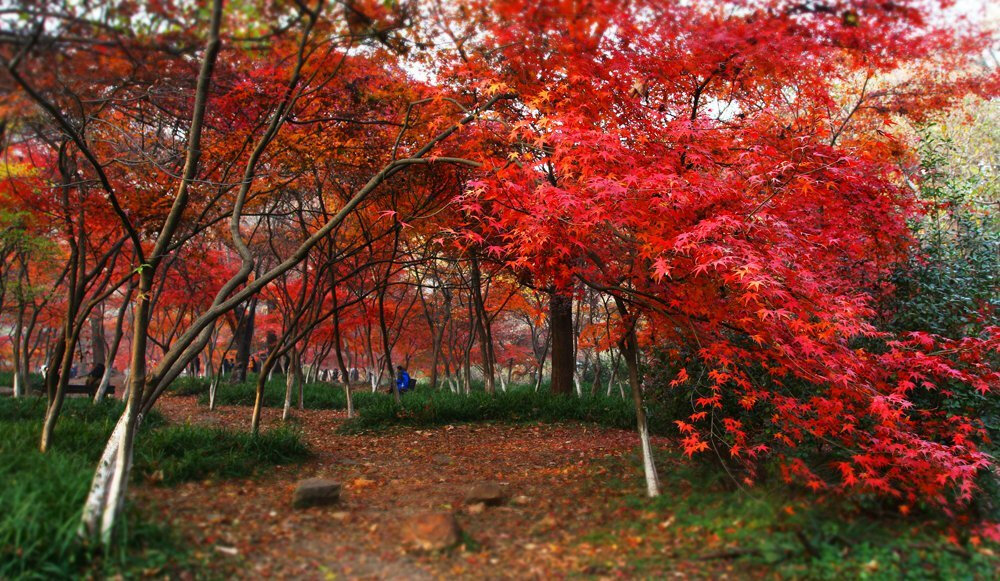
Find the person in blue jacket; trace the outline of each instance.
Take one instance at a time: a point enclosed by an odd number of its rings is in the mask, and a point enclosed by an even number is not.
[[[400,393],[404,393],[409,389],[410,383],[410,379],[409,375],[405,369],[401,366],[397,366],[396,381],[396,385]]]

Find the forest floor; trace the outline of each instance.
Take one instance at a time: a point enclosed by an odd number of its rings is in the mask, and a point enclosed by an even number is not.
[[[635,433],[580,424],[468,424],[421,430],[399,429],[376,434],[340,435],[336,430],[346,417],[343,411],[305,410],[293,414],[315,456],[306,463],[264,470],[253,479],[191,482],[170,489],[152,484],[137,486],[132,495],[180,531],[213,576],[325,579],[360,578],[430,579],[445,578],[532,579],[573,577],[616,578],[630,576],[740,578],[763,576],[768,571],[732,561],[718,537],[696,529],[673,526],[673,515],[625,501],[641,493],[642,482],[636,454],[637,440]],[[455,512],[464,540],[456,549],[433,553],[408,552],[400,540],[400,524],[409,516],[429,510]],[[212,412],[196,403],[196,397],[164,396],[157,406],[169,421],[247,429],[251,409],[227,405]],[[319,475],[344,484],[339,505],[293,510],[292,495],[297,481]],[[500,482],[507,489],[508,503],[480,511],[464,506],[463,499],[473,485],[486,481]],[[280,423],[280,409],[264,408],[264,428]],[[622,522],[642,523],[641,528],[619,527]]]

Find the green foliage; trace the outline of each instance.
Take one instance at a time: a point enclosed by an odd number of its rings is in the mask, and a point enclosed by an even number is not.
[[[302,439],[300,431],[289,427],[280,427],[264,432],[256,437],[248,433],[209,427],[186,425],[181,425],[155,431],[143,437],[136,452],[136,473],[163,485],[172,485],[180,482],[216,478],[240,478],[250,476],[260,468],[299,462],[309,457],[309,451]]]
[[[0,548],[0,579],[76,578],[82,576],[103,577],[119,573],[128,578],[157,573],[166,574],[190,566],[192,557],[168,528],[154,524],[146,516],[131,510],[117,533],[115,548],[105,555],[81,545],[75,536],[82,507],[96,463],[123,408],[120,401],[106,401],[96,406],[86,399],[68,399],[56,430],[53,449],[44,455],[36,451],[46,402],[38,398],[0,399]],[[134,474],[136,478],[154,478],[168,484],[197,479],[248,476],[257,468],[302,460],[308,453],[297,430],[283,429],[269,431],[256,438],[214,428],[166,425],[161,415],[154,411],[146,416],[137,445]]]
[[[969,155],[969,147],[951,140],[945,127],[931,126],[922,132],[922,176],[920,196],[928,206],[927,214],[912,225],[916,244],[908,261],[897,268],[891,278],[895,291],[882,307],[892,316],[883,326],[894,332],[924,331],[955,339],[975,335],[988,326],[1000,324],[1000,218],[996,211],[996,178],[982,172],[984,164]],[[1000,399],[993,394],[984,394],[959,381],[948,385],[948,397],[940,390],[916,392],[913,397],[918,408],[943,409],[953,415],[962,415],[979,419],[992,442],[984,442],[984,447],[996,454],[1000,440]],[[987,472],[979,480],[981,491],[976,500],[976,510],[995,519],[1000,517],[1000,483],[995,475]]]
[[[468,394],[458,394],[448,391],[417,391],[403,395],[401,404],[397,404],[391,395],[380,394],[362,406],[358,406],[358,416],[342,425],[341,430],[347,433],[381,430],[394,426],[425,427],[459,423],[485,421],[510,422],[550,422],[573,421],[587,422],[613,428],[634,429],[636,420],[631,400],[618,397],[590,396],[578,397],[552,394],[546,391],[535,392],[531,387],[517,387],[490,395],[475,391]],[[669,427],[665,414],[651,413],[650,418],[651,430],[655,433],[666,433]]]
[[[1000,220],[987,201],[976,198],[983,186],[977,182],[959,179],[947,172],[949,158],[953,153],[953,144],[926,130],[923,141],[921,197],[928,205],[927,214],[912,226],[918,243],[908,262],[898,267],[891,280],[896,290],[886,308],[893,314],[888,326],[895,331],[925,331],[953,338],[959,338],[976,332],[986,325],[1000,323]]]
[[[313,382],[303,385],[303,401],[305,409],[347,409],[346,396],[341,385],[319,382]],[[245,383],[234,384],[223,381],[217,388],[216,405],[230,405],[253,406],[256,390],[256,377],[251,375]],[[265,385],[264,394],[264,407],[283,407],[286,387],[284,375],[275,374]],[[207,380],[195,380],[177,387],[171,386],[171,390],[180,395],[197,394],[201,405],[207,405],[209,400]],[[365,391],[351,393],[355,409],[367,406],[370,402],[384,399],[387,394],[374,394]],[[297,393],[293,393],[292,399],[293,405],[297,405],[298,399]]]
[[[180,376],[173,381],[168,388],[170,392],[178,395],[185,396],[207,394],[209,390],[212,379],[192,376]]]
[[[5,387],[13,387],[14,372],[10,370],[2,370],[0,373],[0,386]],[[41,386],[43,382],[42,374],[34,373],[28,373],[28,383],[32,386]]]
[[[829,498],[823,501],[776,483],[742,490],[724,474],[685,463],[677,457],[660,457],[661,481],[666,494],[654,499],[630,495],[621,499],[623,519],[595,529],[590,536],[599,540],[626,534],[644,538],[643,550],[661,557],[627,559],[639,569],[630,573],[639,578],[671,565],[662,555],[684,560],[735,561],[739,569],[767,571],[769,577],[800,579],[994,579],[1000,565],[993,548],[981,552],[974,546],[959,546],[949,539],[949,522],[932,520],[927,516],[869,512],[841,499]],[[637,457],[629,467],[619,457],[601,473],[642,475]],[[641,490],[640,476],[632,476],[636,481],[615,483],[631,490]]]

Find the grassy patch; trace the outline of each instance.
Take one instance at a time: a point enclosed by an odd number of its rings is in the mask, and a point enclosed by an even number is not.
[[[0,387],[13,387],[14,380],[14,373],[10,370],[0,370]],[[37,373],[28,373],[28,383],[32,386],[39,387],[42,385],[43,381],[41,374]]]
[[[954,523],[927,513],[896,514],[873,512],[834,497],[817,497],[775,483],[742,490],[715,472],[689,466],[673,456],[660,459],[664,495],[653,500],[632,493],[643,489],[639,462],[619,459],[599,469],[605,485],[614,488],[627,486],[628,492],[614,501],[619,520],[591,532],[585,540],[599,546],[613,543],[630,553],[625,559],[631,567],[628,574],[639,577],[653,576],[682,566],[705,570],[734,563],[738,570],[762,572],[772,577],[805,579],[991,579],[1000,573],[999,547],[986,547],[980,540],[958,545],[951,539]],[[628,483],[607,478],[608,474],[630,474]],[[594,568],[608,566],[597,557]]]
[[[124,525],[117,530],[116,548],[105,555],[79,544],[75,532],[97,460],[123,408],[119,401],[107,401],[95,406],[88,400],[68,399],[56,431],[53,449],[44,455],[36,450],[46,403],[36,398],[18,400],[2,398],[0,406],[0,579],[102,577],[121,573],[125,578],[169,574],[194,567],[193,554],[168,528],[155,523],[135,509],[129,509]],[[154,412],[148,415],[137,444],[134,477],[147,479],[151,476],[165,484],[195,479],[247,476],[257,468],[304,459],[308,452],[298,433],[288,429],[265,432],[259,439],[215,428],[165,425],[162,416]]]
[[[342,386],[328,383],[314,382],[303,385],[303,401],[305,409],[347,409],[346,397]],[[224,381],[218,386],[216,394],[216,405],[227,405],[253,406],[256,390],[256,377],[251,377],[247,382],[235,384]],[[275,374],[265,385],[263,402],[265,407],[283,407],[286,387],[284,376]],[[178,387],[171,386],[171,390],[181,395],[197,394],[201,405],[208,405],[208,379],[185,378],[188,382]],[[392,397],[387,394],[365,392],[352,392],[353,403],[356,409],[362,408],[376,401]],[[294,406],[298,404],[298,396],[295,392],[292,400]]]
[[[554,395],[547,391],[535,391],[528,387],[519,387],[490,395],[483,392],[473,392],[469,394],[457,394],[447,391],[418,391],[403,395],[402,404],[397,404],[391,396],[383,395],[366,402],[364,406],[358,406],[358,416],[342,425],[342,432],[353,433],[382,430],[395,426],[426,427],[450,424],[484,421],[515,422],[547,422],[576,421],[592,423],[612,428],[631,429],[635,428],[635,416],[631,401],[619,397],[587,396],[582,397]],[[651,429],[657,433],[668,433],[669,425],[665,417],[654,413],[650,416]]]
[[[299,462],[309,457],[309,451],[297,429],[289,427],[279,427],[264,432],[255,438],[248,433],[200,426],[180,425],[153,431],[141,439],[136,454],[136,472],[155,482],[167,485],[193,480],[239,478],[251,476],[260,468]]]
[[[169,391],[177,395],[186,396],[207,394],[212,380],[211,378],[206,378],[190,376],[179,376],[169,385]]]

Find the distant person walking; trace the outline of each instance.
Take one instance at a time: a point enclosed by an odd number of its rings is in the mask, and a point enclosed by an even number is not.
[[[406,370],[401,366],[397,366],[396,380],[396,384],[397,388],[400,393],[404,393],[410,389],[410,377]]]

